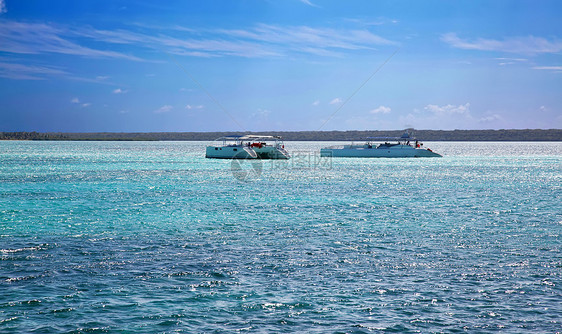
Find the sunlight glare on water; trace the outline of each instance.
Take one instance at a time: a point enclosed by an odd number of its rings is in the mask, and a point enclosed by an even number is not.
[[[425,144],[445,157],[420,159],[318,159],[320,148],[334,143],[306,142],[285,142],[294,159],[284,162],[262,161],[261,171],[242,183],[232,175],[231,161],[204,159],[205,142],[21,142],[0,142],[0,332],[181,332],[332,332],[336,333],[469,331],[554,332],[561,330],[562,296],[560,234],[562,230],[562,143],[498,143],[434,142]]]

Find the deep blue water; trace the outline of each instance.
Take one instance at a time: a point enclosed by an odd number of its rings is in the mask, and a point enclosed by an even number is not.
[[[284,332],[332,333],[437,332],[560,332],[562,328],[562,143],[425,143],[445,157],[424,159],[319,159],[319,148],[330,143],[287,142],[286,147],[295,157],[288,162],[266,161],[259,165],[243,164],[240,171],[231,161],[204,159],[204,142],[5,142],[0,142],[0,333],[116,332],[257,333]]]

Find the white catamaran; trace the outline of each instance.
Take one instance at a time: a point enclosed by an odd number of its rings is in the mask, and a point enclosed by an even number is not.
[[[353,142],[349,145],[332,146],[321,149],[321,157],[378,157],[382,158],[415,157],[442,157],[428,148],[422,148],[423,144],[418,140],[406,133],[400,137],[368,137],[364,144],[354,144]]]
[[[244,136],[228,136],[219,138],[215,141],[222,142],[222,144],[207,146],[206,151],[206,158],[233,159],[289,159],[290,155],[284,148],[284,144],[279,136],[246,135]]]

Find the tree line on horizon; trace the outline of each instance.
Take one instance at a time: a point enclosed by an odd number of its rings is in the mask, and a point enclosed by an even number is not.
[[[287,141],[337,141],[360,140],[369,137],[400,137],[405,130],[383,131],[378,130],[374,131],[282,131],[260,132],[136,132],[128,133],[106,132],[84,133],[40,132],[0,132],[0,140],[64,140],[71,141],[75,140],[110,141],[211,141],[224,136],[249,134],[258,135],[271,135],[280,136]],[[517,130],[513,129],[499,130],[423,130],[407,129],[412,136],[425,141],[562,141],[562,129],[525,129]]]

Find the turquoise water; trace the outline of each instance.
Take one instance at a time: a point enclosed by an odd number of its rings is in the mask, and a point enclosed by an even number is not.
[[[233,165],[230,161],[203,159],[205,143],[193,142],[0,142],[0,333],[118,332],[255,333],[286,332],[333,333],[433,332],[556,332],[562,329],[562,143],[425,143],[444,158],[424,159],[319,159],[318,150],[329,143],[287,142],[286,147],[295,157],[288,162]]]

